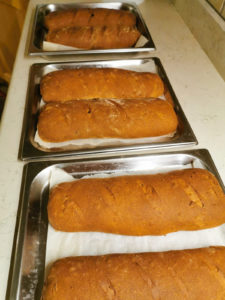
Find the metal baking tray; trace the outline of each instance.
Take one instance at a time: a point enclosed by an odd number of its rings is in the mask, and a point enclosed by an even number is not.
[[[158,58],[147,58],[143,59],[117,60],[106,61],[84,62],[54,63],[48,64],[35,64],[31,67],[27,98],[27,108],[25,113],[24,126],[22,134],[19,157],[24,160],[29,159],[35,159],[51,157],[78,155],[87,155],[94,154],[98,155],[104,153],[114,153],[119,151],[149,149],[157,149],[166,147],[171,148],[181,146],[190,146],[198,143],[197,142],[196,138],[184,114],[161,63]],[[107,67],[129,69],[137,71],[147,72],[154,68],[162,79],[173,101],[175,110],[179,120],[178,130],[174,136],[169,138],[164,138],[159,142],[147,143],[141,139],[136,143],[131,143],[127,145],[121,144],[110,146],[97,146],[94,148],[85,148],[79,149],[64,147],[48,149],[41,146],[35,142],[34,138],[37,126],[37,122],[41,98],[39,85],[42,76],[52,71],[71,68],[86,68],[89,67],[94,67],[98,68]]]
[[[37,6],[35,15],[28,53],[32,56],[43,56],[48,59],[52,56],[60,56],[82,54],[90,55],[91,54],[97,54],[120,53],[127,53],[149,51],[155,50],[155,46],[147,27],[138,8],[135,4],[119,2],[105,2],[103,3],[88,3],[46,4],[42,4]],[[104,8],[122,10],[130,11],[136,16],[137,20],[136,26],[141,33],[148,41],[141,47],[137,47],[117,49],[110,49],[88,50],[46,51],[42,49],[42,46],[47,29],[44,26],[44,17],[49,13],[55,11],[69,9],[72,8]]]
[[[87,175],[93,175],[105,173],[112,175],[128,172],[134,174],[142,172],[153,173],[158,173],[187,168],[198,168],[207,169],[215,175],[224,191],[224,187],[216,168],[208,151],[203,148],[198,150],[173,152],[169,152],[160,154],[146,154],[137,156],[115,157],[104,158],[92,160],[81,160],[37,162],[31,162],[25,165],[23,175],[20,201],[18,211],[12,255],[6,299],[14,300],[27,299],[40,300],[41,292],[44,280],[46,247],[48,226],[47,211],[47,204],[49,192],[49,181],[51,174],[60,169],[71,175],[76,179],[81,178]]]

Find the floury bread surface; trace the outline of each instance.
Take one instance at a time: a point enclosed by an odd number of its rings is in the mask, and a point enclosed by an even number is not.
[[[71,182],[62,183],[54,187],[51,191],[48,206],[48,216],[50,224],[57,230],[68,232],[86,232],[90,231],[111,233],[137,236],[146,235],[160,235],[183,230],[198,230],[218,226],[225,222],[225,196],[215,176],[206,170],[200,169],[185,169],[187,170],[176,171],[153,175],[143,175],[102,178],[83,179]]]
[[[45,26],[50,30],[56,30],[65,27],[72,27],[77,26],[75,27],[90,26],[113,26],[117,25],[132,26],[136,25],[136,18],[134,14],[129,11],[121,10],[110,9],[100,8],[81,8],[79,9],[72,9],[56,11],[48,14],[45,18]]]
[[[212,247],[201,249],[174,251],[155,253],[127,254],[119,254],[100,256],[78,257],[68,257],[55,262],[52,267],[46,281],[43,292],[43,300],[101,300],[105,299],[110,300],[154,300],[158,299],[163,300],[225,300],[225,247]]]
[[[175,132],[178,124],[177,116],[172,107],[167,101],[154,99],[156,100],[90,100],[74,101],[63,103],[52,103],[45,105],[39,116],[38,125],[38,132],[40,137],[43,141],[56,143],[78,139],[102,138],[132,138],[155,137],[170,134]]]
[[[41,83],[41,92],[44,102],[62,102],[74,100],[95,99],[127,99],[156,98],[164,94],[164,85],[159,75],[153,73],[143,72],[138,72],[121,69],[109,68],[99,69],[101,68],[84,68],[80,69],[69,69],[51,72],[43,77]]]
[[[91,27],[93,26],[75,27],[66,27],[51,31],[46,35],[46,41],[64,45],[73,47],[81,49],[112,49],[129,48],[135,45],[138,40],[140,36],[140,32],[137,30],[136,26],[128,26],[118,25],[114,24],[116,25],[112,27],[106,26],[99,26]]]

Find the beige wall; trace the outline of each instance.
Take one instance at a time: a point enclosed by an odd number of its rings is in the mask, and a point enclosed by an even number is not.
[[[218,12],[221,12],[223,7],[224,0],[208,0],[214,7]]]
[[[211,60],[223,78],[225,79],[225,23],[224,21],[205,0],[171,0],[182,17],[199,43]]]
[[[225,7],[224,5],[222,12],[222,15],[224,19],[225,17]]]
[[[9,82],[11,74],[19,40],[22,28],[26,10],[28,0],[0,0],[0,77],[4,79]]]

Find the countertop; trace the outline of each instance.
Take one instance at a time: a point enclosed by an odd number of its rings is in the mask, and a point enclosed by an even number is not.
[[[141,3],[139,7],[151,33],[156,46],[158,50],[147,55],[159,57],[166,71],[170,81],[189,122],[200,144],[192,148],[205,148],[209,150],[224,183],[225,181],[225,157],[224,153],[225,147],[225,86],[224,82],[207,56],[201,48],[176,10],[168,0],[147,0]],[[0,300],[5,298],[14,232],[24,163],[18,159],[18,154],[25,107],[29,69],[33,63],[46,62],[44,58],[32,58],[27,56],[27,48],[35,6],[40,3],[65,2],[62,0],[30,0],[15,63],[11,82],[0,126],[0,239],[1,246],[0,251]],[[83,60],[87,59],[80,56],[75,60]],[[123,54],[120,58],[126,58]],[[144,55],[134,55],[139,57]]]

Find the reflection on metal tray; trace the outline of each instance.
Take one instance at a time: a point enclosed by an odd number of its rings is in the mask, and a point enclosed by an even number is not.
[[[147,27],[141,15],[139,10],[135,4],[126,3],[118,2],[106,2],[102,3],[87,3],[53,4],[37,5],[34,21],[32,33],[29,48],[29,55],[36,56],[43,56],[47,58],[54,56],[70,55],[81,54],[96,54],[119,53],[127,53],[148,51],[155,50],[155,46]],[[117,49],[81,50],[75,50],[53,51],[46,51],[42,49],[44,38],[46,31],[44,24],[44,16],[53,11],[63,10],[73,8],[104,8],[122,10],[130,11],[136,16],[137,20],[137,27],[139,31],[148,41],[141,47],[137,47]]]
[[[19,156],[23,159],[35,159],[39,158],[75,155],[87,155],[94,154],[99,155],[103,153],[113,153],[121,151],[148,149],[157,149],[165,147],[171,148],[181,146],[190,146],[196,144],[197,141],[172,88],[166,74],[160,61],[158,58],[146,58],[144,59],[116,60],[106,61],[84,62],[78,62],[46,64],[34,64],[31,68],[27,99],[27,106],[21,142],[21,147]],[[149,142],[142,138],[134,140],[128,144],[120,143],[95,146],[89,149],[87,146],[73,148],[66,146],[48,149],[41,146],[34,140],[37,126],[37,122],[41,99],[40,90],[40,81],[43,75],[56,70],[78,68],[88,68],[86,67],[103,68],[103,67],[120,68],[143,72],[151,72],[158,73],[164,82],[167,92],[166,96],[173,101],[175,110],[177,114],[179,122],[178,128],[176,134],[172,137],[167,137],[163,138],[159,141]]]
[[[137,173],[156,173],[188,168],[200,168],[207,169],[215,175],[223,189],[224,187],[216,168],[208,151],[204,149],[199,150],[171,152],[160,154],[148,154],[136,156],[128,156],[123,158],[113,157],[82,161],[78,160],[51,162],[32,162],[25,165],[21,190],[21,195],[16,225],[13,250],[9,278],[7,293],[7,299],[13,300],[26,299],[40,300],[40,297],[43,284],[45,267],[45,257],[48,227],[47,212],[47,205],[49,189],[50,176],[58,169],[60,169],[77,179],[87,175],[106,174],[117,175],[126,172],[133,175]]]

